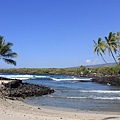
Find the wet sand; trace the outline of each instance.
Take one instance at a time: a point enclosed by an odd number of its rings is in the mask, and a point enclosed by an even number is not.
[[[108,113],[109,112],[104,113],[100,112],[94,112],[86,111],[88,112],[82,111],[71,111],[68,109],[69,110],[55,109],[49,108],[49,109],[41,107],[34,106],[26,104],[24,102],[16,100],[2,99],[0,97],[0,120],[120,120],[120,116],[119,113],[114,112]]]

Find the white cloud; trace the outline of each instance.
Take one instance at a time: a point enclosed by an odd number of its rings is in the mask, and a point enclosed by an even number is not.
[[[99,64],[101,62],[97,59],[93,60],[87,59],[86,62],[87,64],[92,65]]]
[[[86,62],[87,64],[91,64],[91,60],[87,59]]]

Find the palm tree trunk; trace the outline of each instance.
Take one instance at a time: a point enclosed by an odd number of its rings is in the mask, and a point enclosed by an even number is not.
[[[113,54],[112,50],[110,50],[111,53],[113,58],[115,61],[118,66],[118,63],[115,58]]]
[[[103,54],[100,54],[103,60],[106,64],[109,68],[109,66],[108,63],[107,63],[102,55]]]

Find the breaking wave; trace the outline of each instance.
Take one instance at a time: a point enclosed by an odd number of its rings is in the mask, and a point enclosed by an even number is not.
[[[120,100],[120,97],[94,97],[96,96],[92,97],[77,97],[63,96],[48,96],[52,98],[56,98],[69,99],[74,99],[81,100],[86,99],[87,101],[87,99],[100,100]]]
[[[71,78],[51,78],[52,80],[59,81],[90,81],[92,79],[90,78],[78,78],[75,77]]]
[[[12,79],[18,79],[23,80],[36,79],[48,79],[56,81],[80,81],[81,80],[85,81],[89,81],[92,79],[90,78],[83,78],[69,77],[61,78],[57,78],[53,76],[37,75],[0,75],[0,77],[4,77]]]
[[[110,91],[104,90],[80,90],[80,92],[91,93],[112,93],[116,94],[120,93],[120,91],[116,90],[117,91],[113,91],[109,90]]]

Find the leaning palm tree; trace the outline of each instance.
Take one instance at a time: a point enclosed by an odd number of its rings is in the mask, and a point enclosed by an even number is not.
[[[102,54],[103,52],[105,54],[106,49],[106,45],[104,41],[103,42],[101,38],[98,38],[98,42],[97,43],[93,40],[95,44],[94,47],[94,53],[97,53],[97,55],[101,54],[100,55],[105,63],[106,63],[107,66],[109,66],[107,62],[105,60]]]
[[[16,52],[12,52],[11,46],[12,48],[13,44],[13,43],[10,42],[6,43],[5,38],[2,36],[0,36],[0,59],[3,59],[6,63],[16,65],[16,61],[15,61],[11,58],[14,58],[18,56]]]
[[[106,43],[107,41],[108,54],[110,55],[111,54],[116,63],[117,65],[118,63],[115,58],[113,52],[116,54],[118,45],[117,42],[117,38],[115,33],[110,32],[108,36],[109,37],[105,37]]]
[[[117,45],[118,51],[117,49],[118,53],[118,56],[117,57],[119,61],[119,65],[120,63],[120,30],[119,33],[118,31],[116,35],[117,39]]]

